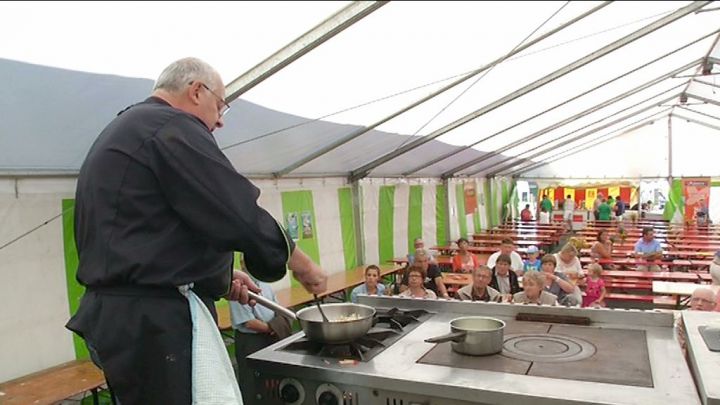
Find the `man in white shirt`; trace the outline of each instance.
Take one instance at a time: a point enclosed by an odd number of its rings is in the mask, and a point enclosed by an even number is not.
[[[487,263],[487,267],[494,268],[498,257],[502,254],[510,255],[511,261],[511,269],[515,271],[517,274],[521,274],[524,266],[522,258],[515,250],[515,246],[512,239],[507,238],[502,240],[500,248],[500,251],[494,253],[489,257]]]

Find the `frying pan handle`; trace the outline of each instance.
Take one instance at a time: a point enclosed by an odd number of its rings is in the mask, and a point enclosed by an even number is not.
[[[297,318],[296,314],[284,307],[266,298],[251,291],[248,292],[249,297],[254,300],[259,304],[267,308],[273,310],[277,314],[281,315],[291,320],[296,320]]]
[[[451,341],[456,342],[462,342],[467,335],[467,331],[458,331],[435,337],[423,340],[428,343],[442,343]]]

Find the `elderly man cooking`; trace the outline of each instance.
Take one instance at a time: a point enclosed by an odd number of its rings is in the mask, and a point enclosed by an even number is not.
[[[223,126],[223,115],[227,108],[221,76],[210,65],[196,58],[185,58],[172,63],[161,73],[149,98],[125,109],[100,133],[83,163],[77,181],[74,231],[79,259],[77,279],[87,289],[78,309],[66,326],[85,339],[93,359],[101,368],[121,404],[192,404],[241,403],[240,393],[217,328],[214,301],[222,297],[248,303],[247,290],[260,291],[245,273],[233,270],[233,251],[242,251],[249,272],[262,281],[275,281],[285,276],[288,267],[309,292],[320,293],[326,289],[327,274],[303,253],[271,215],[256,204],[261,191],[237,171],[218,146],[212,131]]]

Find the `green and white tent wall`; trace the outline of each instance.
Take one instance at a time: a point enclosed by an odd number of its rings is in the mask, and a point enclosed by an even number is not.
[[[288,212],[312,214],[313,238],[299,238],[298,244],[329,273],[342,272],[362,264],[375,264],[406,255],[412,248],[413,239],[421,235],[428,246],[443,244],[498,223],[504,199],[502,178],[493,184],[496,188],[491,190],[491,180],[483,179],[449,180],[445,183],[437,179],[393,179],[369,178],[359,182],[360,231],[356,229],[353,213],[353,190],[343,178],[313,178],[308,179],[252,180],[261,190],[259,204],[267,210],[284,226]],[[0,251],[0,304],[2,308],[0,326],[0,382],[53,366],[85,355],[85,348],[63,326],[75,310],[84,291],[75,280],[77,261],[72,231],[72,207],[74,203],[75,178],[0,179],[0,245],[39,227]],[[478,205],[474,214],[465,215],[463,182],[476,182]],[[286,277],[273,285],[274,289],[286,288],[297,282],[291,277]],[[356,242],[358,235],[361,239],[363,256]]]

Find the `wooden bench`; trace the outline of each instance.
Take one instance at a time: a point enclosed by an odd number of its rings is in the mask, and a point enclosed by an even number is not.
[[[646,303],[650,304],[651,303],[657,306],[668,308],[675,308],[676,302],[672,297],[668,296],[647,295],[616,293],[606,293],[605,298],[606,301],[625,301]]]
[[[80,360],[70,362],[0,384],[0,404],[6,405],[25,404],[41,405],[46,404],[50,405],[87,392],[92,392],[94,404],[99,404],[98,391],[106,384],[103,372],[99,369],[89,360]]]

